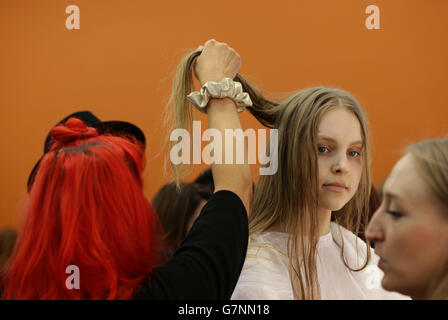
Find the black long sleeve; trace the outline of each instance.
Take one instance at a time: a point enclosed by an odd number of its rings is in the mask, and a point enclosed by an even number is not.
[[[194,224],[190,232],[171,260],[164,265],[153,270],[148,280],[144,281],[140,290],[134,295],[134,299],[230,299],[244,263],[248,242],[248,222],[246,210],[240,198],[233,192],[223,190],[215,193],[209,200],[202,210],[200,215]]]

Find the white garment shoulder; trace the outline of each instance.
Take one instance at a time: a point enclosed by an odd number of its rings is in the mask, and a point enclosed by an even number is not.
[[[318,243],[318,275],[322,296],[332,299],[404,299],[409,298],[399,294],[388,292],[381,288],[382,271],[376,265],[379,259],[370,248],[371,258],[367,267],[361,271],[355,273],[344,266],[339,256],[340,248],[344,247],[344,257],[347,264],[353,269],[358,269],[364,265],[367,251],[367,244],[348,230],[332,222],[330,228],[330,233],[321,237]],[[294,298],[289,273],[289,259],[287,255],[287,248],[288,234],[279,232],[267,232],[250,234],[247,256],[238,282],[231,299],[262,299],[289,300]],[[339,281],[327,283],[336,277]]]
[[[270,233],[257,233],[250,236],[247,254],[243,269],[238,282],[231,299],[236,300],[269,299],[273,300],[288,299],[293,299],[291,285],[288,274],[289,274],[288,268],[289,262],[285,245],[285,241],[286,234],[274,232]]]
[[[372,248],[369,248],[370,254],[370,258],[367,266],[362,271],[350,271],[351,275],[362,290],[367,299],[373,300],[377,299],[386,300],[394,300],[411,299],[407,296],[405,296],[398,293],[384,290],[381,285],[381,281],[383,277],[383,272],[377,266],[379,259]],[[330,228],[333,239],[339,248],[344,248],[344,258],[349,267],[356,270],[364,266],[367,253],[367,244],[360,238],[350,231],[339,225],[333,222],[332,221]]]

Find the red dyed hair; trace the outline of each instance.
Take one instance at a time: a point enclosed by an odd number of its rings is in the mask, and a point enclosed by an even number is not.
[[[4,275],[4,298],[11,299],[129,299],[141,282],[149,273],[157,262],[156,230],[157,218],[150,204],[142,193],[142,172],[144,149],[138,142],[127,138],[108,135],[98,136],[96,129],[88,127],[79,119],[71,118],[65,124],[53,128],[51,133],[56,142],[42,160],[29,195],[24,224],[11,260],[9,262]],[[80,289],[69,290],[65,283],[70,274],[64,273],[69,265],[78,265],[80,276]]]

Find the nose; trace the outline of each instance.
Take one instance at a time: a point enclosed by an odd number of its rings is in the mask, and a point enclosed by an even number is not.
[[[382,206],[380,206],[373,216],[367,227],[365,235],[368,240],[375,243],[380,242],[384,240],[384,233],[381,220],[381,214]]]
[[[334,161],[334,162],[331,168],[333,174],[342,174],[347,172],[347,157],[345,153],[344,152],[340,152],[335,156]]]

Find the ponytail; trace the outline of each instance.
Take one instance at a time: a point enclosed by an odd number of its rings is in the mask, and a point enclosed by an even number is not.
[[[202,53],[199,51],[193,51],[185,56],[178,65],[174,76],[171,95],[168,102],[166,111],[165,120],[169,131],[166,137],[167,140],[164,146],[169,146],[169,151],[176,144],[170,140],[170,134],[175,129],[186,129],[190,135],[192,131],[193,111],[192,113],[193,105],[187,100],[187,95],[194,91],[193,75],[193,71],[196,58]],[[254,105],[246,107],[253,116],[264,126],[269,128],[273,128],[276,120],[277,109],[278,103],[266,99],[262,94],[260,89],[250,82],[241,74],[237,74],[234,79],[242,84],[243,91],[248,93]],[[189,173],[191,170],[186,170],[180,165],[176,165],[169,161],[176,181],[177,183],[180,177]],[[165,161],[165,170],[167,166],[168,155]]]

